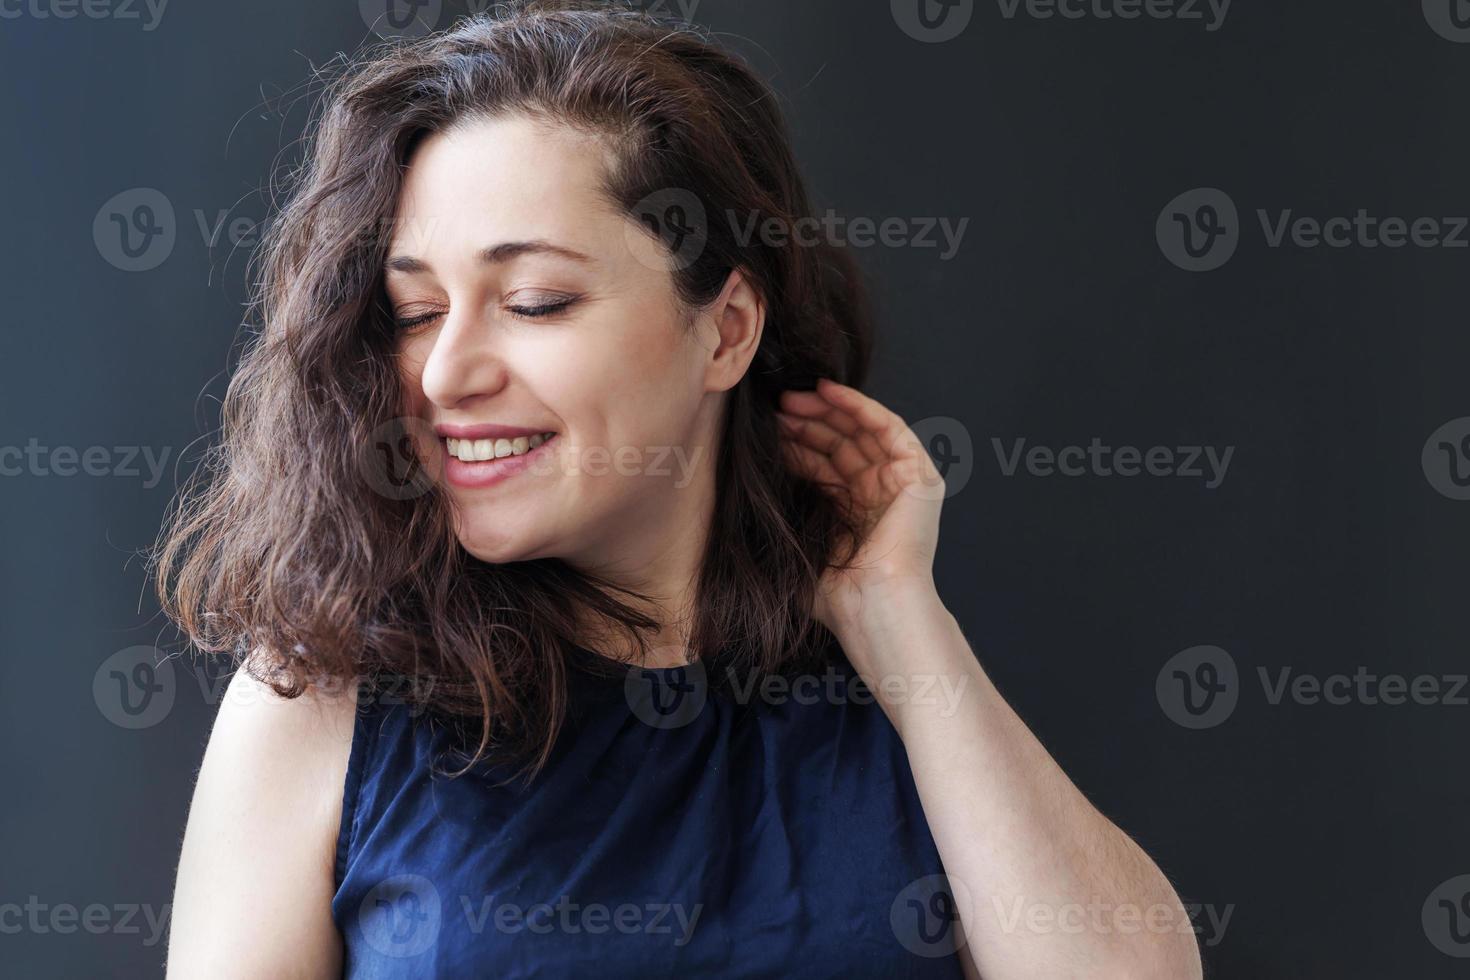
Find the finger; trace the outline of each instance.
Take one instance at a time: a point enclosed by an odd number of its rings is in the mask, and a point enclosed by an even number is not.
[[[925,452],[912,457],[897,459],[884,469],[883,485],[886,489],[890,487],[896,492],[912,487],[923,487],[927,492],[943,486],[943,478],[929,455]]]
[[[818,393],[834,405],[842,409],[864,429],[872,434],[890,456],[911,456],[917,453],[925,453],[922,445],[901,417],[874,399],[849,386],[824,378],[818,381]]]
[[[834,468],[828,457],[796,442],[788,440],[781,443],[781,449],[796,472],[813,483],[840,487],[846,485],[842,477]]]
[[[891,454],[885,452],[875,435],[861,424],[859,420],[840,407],[831,406],[826,414],[820,417],[821,421],[843,434],[854,443],[871,465],[880,465],[891,459]]]
[[[854,442],[822,421],[814,418],[799,418],[778,412],[778,417],[787,433],[801,444],[830,458],[836,470],[847,480],[855,480],[873,465]]]
[[[846,434],[853,434],[861,429],[860,424],[826,398],[814,391],[788,391],[783,394],[783,407],[788,414],[825,420]]]
[[[865,456],[874,464],[882,464],[888,461],[889,455],[884,452],[883,448],[874,434],[866,430],[861,430],[855,439]]]
[[[843,407],[834,404],[815,392],[789,390],[782,397],[789,410],[788,414],[819,420],[854,440],[858,447],[869,462],[876,465],[885,461],[889,457],[872,433],[865,429],[861,422]]]
[[[877,438],[881,438],[888,452],[886,458],[897,464],[880,476],[878,481],[885,492],[893,492],[893,477],[903,488],[923,485],[926,493],[939,490],[945,484],[932,457],[914,432],[900,416],[876,400],[851,387],[823,378],[818,384],[819,392],[832,403],[843,408]]]

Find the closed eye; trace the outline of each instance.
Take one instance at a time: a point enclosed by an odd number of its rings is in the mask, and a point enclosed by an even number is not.
[[[577,302],[582,297],[570,296],[536,304],[510,305],[504,308],[511,315],[519,319],[532,320],[550,317],[565,311]],[[408,331],[429,324],[443,316],[444,311],[430,311],[417,315],[394,315],[394,325],[398,330]]]
[[[576,303],[579,297],[563,297],[552,301],[531,305],[513,305],[505,307],[512,315],[525,319],[537,319],[551,316],[564,311]]]
[[[429,323],[443,315],[441,312],[436,311],[409,317],[395,316],[394,321],[396,328],[400,330],[410,330]]]

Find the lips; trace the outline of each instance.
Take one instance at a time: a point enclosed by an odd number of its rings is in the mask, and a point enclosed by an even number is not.
[[[487,461],[525,454],[541,445],[556,433],[545,432],[527,436],[473,439],[448,437],[444,440],[448,456],[467,462]]]
[[[556,433],[552,432],[549,437],[533,448],[528,446],[526,451],[493,458],[467,460],[453,453],[446,452],[444,476],[451,485],[464,488],[483,488],[498,484],[529,469],[534,462],[544,459],[549,447],[555,445]],[[454,441],[460,453],[465,452],[464,444],[470,440],[456,436],[445,436],[446,450],[450,439]],[[530,436],[520,435],[515,437],[515,442],[524,439],[529,443]],[[505,440],[510,437],[500,436],[496,440]],[[530,430],[536,436],[544,434]]]
[[[435,426],[435,432],[442,438],[471,439],[471,440],[527,437],[555,431],[549,427],[531,428],[484,423],[471,425],[442,423]]]

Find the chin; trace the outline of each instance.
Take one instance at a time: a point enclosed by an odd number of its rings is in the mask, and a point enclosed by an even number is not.
[[[479,542],[460,537],[461,544],[469,555],[488,564],[506,564],[534,559],[542,556],[514,543],[498,542],[491,543]]]
[[[504,564],[544,557],[548,554],[540,544],[540,536],[526,531],[524,527],[518,528],[510,535],[478,522],[470,522],[469,526],[461,525],[457,532],[458,540],[465,551],[479,560],[493,564]]]

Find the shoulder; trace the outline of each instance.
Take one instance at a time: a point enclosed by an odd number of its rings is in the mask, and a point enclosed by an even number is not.
[[[226,787],[237,794],[247,791],[253,804],[261,809],[291,807],[292,825],[304,833],[336,831],[333,811],[340,807],[340,794],[353,738],[357,708],[357,691],[352,683],[312,689],[295,698],[286,698],[242,669],[231,678],[212,728],[196,788],[196,800],[200,791]]]
[[[253,764],[270,767],[286,764],[318,761],[344,751],[352,736],[357,706],[357,687],[346,682],[312,688],[294,699],[280,696],[266,683],[240,668],[232,677],[224,696],[211,733],[208,750],[244,751]],[[282,759],[265,750],[291,748],[290,757]]]
[[[334,885],[334,862],[344,786],[355,728],[357,696],[354,684],[309,691],[295,698],[284,698],[242,669],[231,679],[214,722],[194,790],[178,868],[168,958],[169,976],[332,975],[340,966],[340,943],[329,915]]]

